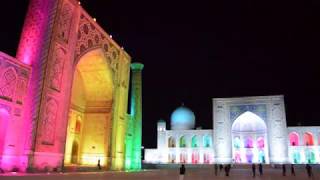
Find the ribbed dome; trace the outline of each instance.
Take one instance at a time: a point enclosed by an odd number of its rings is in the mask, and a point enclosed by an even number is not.
[[[171,118],[171,129],[174,130],[186,130],[193,129],[195,126],[195,117],[194,113],[188,108],[183,106],[178,108],[172,113]]]
[[[260,117],[255,114],[251,112],[247,111],[238,117],[234,122],[232,126],[232,132],[265,132],[267,128],[265,123]]]

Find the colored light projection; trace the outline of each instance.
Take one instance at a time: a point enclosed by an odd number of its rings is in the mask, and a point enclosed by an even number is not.
[[[198,139],[196,135],[192,137],[191,142],[191,147],[194,148],[198,147],[198,140],[196,139]]]
[[[187,108],[185,107],[179,107],[179,108],[175,110],[171,116],[171,129],[174,130],[179,130],[190,129],[194,128],[195,124],[195,117],[194,113]]]
[[[6,109],[0,108],[0,157],[2,157],[2,159],[0,159],[0,162],[1,166],[7,166],[8,161],[3,157],[2,156],[5,150],[4,148],[6,140],[6,132],[8,128],[9,118],[10,117],[8,111]]]
[[[90,165],[96,166],[99,160],[102,166],[106,166],[110,160],[109,158],[110,148],[111,126],[113,97],[113,89],[112,72],[102,51],[98,49],[89,52],[81,58],[75,70],[72,88],[71,102],[69,114],[67,137],[65,152],[65,164]]]
[[[19,88],[14,88],[13,91],[25,90],[27,95],[24,101],[18,98],[8,104],[10,110],[6,113],[0,109],[0,167],[8,171],[13,168],[18,168],[22,171],[60,168],[64,165],[92,165],[96,166],[99,160],[101,165],[114,170],[123,170],[125,166],[125,135],[128,130],[132,130],[134,137],[128,144],[133,144],[127,152],[132,152],[127,160],[134,162],[130,167],[137,169],[141,168],[141,128],[142,124],[141,101],[141,72],[143,65],[135,62],[132,68],[134,72],[132,78],[135,92],[134,96],[132,116],[126,117],[128,99],[129,69],[131,57],[114,42],[109,36],[85,11],[82,7],[67,0],[30,0],[29,7],[24,24],[18,49],[17,56],[12,62],[23,69],[23,76],[27,76],[28,80],[19,78]],[[79,18],[91,25],[89,29],[85,27],[83,41],[77,36],[66,35],[67,33],[80,35],[77,31],[84,28]],[[78,55],[82,56],[75,68],[73,58],[78,59]],[[13,121],[9,121],[14,111],[17,118]],[[24,107],[19,110],[14,102]],[[17,128],[20,132],[19,135],[11,135],[16,133]],[[99,49],[92,50],[96,47],[103,47],[103,50]],[[2,78],[0,84],[6,83]],[[133,124],[127,129],[127,124]],[[78,50],[76,45],[81,44]],[[10,142],[10,147],[5,145]],[[10,166],[5,164],[10,161]],[[17,82],[12,80],[11,84]],[[94,39],[94,46],[91,45]],[[67,13],[66,17],[61,17]],[[27,74],[30,70],[31,75]]]
[[[186,146],[186,140],[185,136],[181,136],[179,142],[179,147],[181,148],[185,148]]]
[[[203,138],[203,143],[205,148],[213,147],[212,146],[212,137],[208,135],[205,135]]]
[[[240,115],[234,122],[232,126],[232,141],[233,159],[235,163],[268,163],[269,159],[268,158],[268,150],[266,141],[267,137],[267,128],[265,123],[260,117],[255,114],[251,112],[247,111]]]
[[[312,164],[317,163],[320,161],[320,157],[316,154],[319,154],[318,149],[314,142],[314,135],[310,132],[304,132],[302,136],[302,143],[300,143],[300,138],[299,133],[295,132],[290,132],[289,135],[289,156],[291,163],[297,164],[306,163]]]
[[[131,66],[132,73],[131,76],[132,79],[131,84],[131,110],[128,124],[127,128],[126,145],[125,166],[126,170],[137,170],[141,169],[141,158],[142,124],[142,88],[141,90],[142,77],[141,73],[144,67],[144,65],[140,63],[132,63]]]

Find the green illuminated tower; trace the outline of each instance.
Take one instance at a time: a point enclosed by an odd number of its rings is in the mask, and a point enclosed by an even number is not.
[[[128,122],[126,137],[126,169],[136,170],[141,169],[141,151],[142,129],[142,88],[141,83],[142,85],[142,80],[141,73],[144,65],[140,63],[132,63],[131,66],[132,73],[131,76],[131,109],[130,116]]]

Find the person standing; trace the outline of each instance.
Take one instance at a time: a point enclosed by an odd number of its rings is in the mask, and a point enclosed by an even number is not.
[[[98,159],[98,164],[97,165],[99,170],[101,170],[100,159]]]
[[[185,167],[183,163],[180,168],[180,173],[179,180],[183,180],[184,179],[185,171]]]
[[[223,168],[223,165],[221,163],[219,166],[219,171],[221,172]]]
[[[282,175],[285,176],[286,176],[286,165],[284,164],[282,164]]]
[[[229,163],[226,168],[227,168],[226,176],[230,176],[229,175],[231,169],[231,165]]]
[[[295,173],[294,164],[291,164],[291,175],[295,176]]]
[[[312,177],[312,168],[310,164],[306,164],[306,168],[309,179],[310,178]]]
[[[253,175],[252,173],[253,177],[255,177],[256,170],[256,166],[253,162],[252,164],[252,171]]]
[[[217,176],[218,166],[217,164],[214,164],[214,170],[215,176]]]
[[[263,175],[263,167],[261,163],[260,162],[258,167],[260,176]]]
[[[226,164],[224,168],[225,170],[225,176],[229,176],[229,174],[231,167],[228,163],[227,166]]]

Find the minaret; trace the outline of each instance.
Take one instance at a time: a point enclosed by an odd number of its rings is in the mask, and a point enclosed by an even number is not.
[[[141,73],[144,66],[143,64],[139,63],[132,63],[131,66],[132,73],[131,76],[131,113],[133,129],[133,141],[131,161],[131,168],[129,169],[141,169],[141,151],[142,129],[142,77]]]

